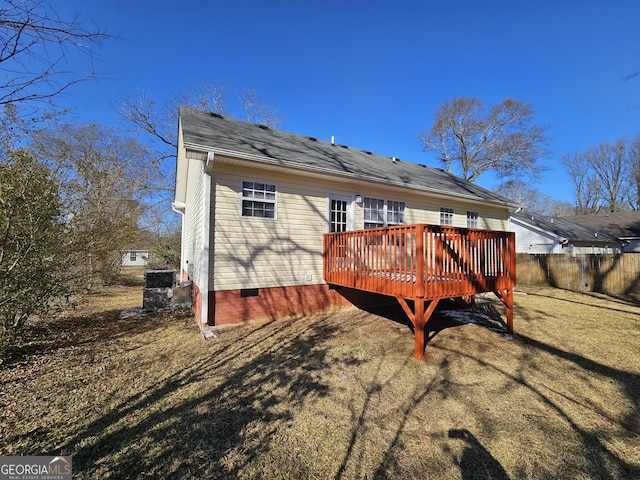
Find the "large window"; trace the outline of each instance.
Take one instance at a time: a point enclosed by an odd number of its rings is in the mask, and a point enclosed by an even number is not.
[[[451,208],[447,208],[443,207],[441,208],[440,209],[440,225],[454,225],[454,210]]]
[[[467,212],[467,227],[470,228],[478,228],[478,220],[479,216],[478,212],[468,211]]]
[[[271,184],[261,183],[249,181],[242,181],[242,217],[253,217],[274,219],[276,215],[276,186]]]
[[[363,200],[364,216],[364,228],[367,229],[402,224],[404,223],[405,203],[396,201],[386,201],[382,199],[369,198],[365,197]]]

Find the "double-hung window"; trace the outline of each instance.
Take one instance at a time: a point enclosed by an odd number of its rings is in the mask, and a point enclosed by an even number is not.
[[[468,211],[467,212],[467,227],[470,228],[478,228],[478,220],[479,216],[478,212]]]
[[[454,225],[454,209],[450,208],[441,207],[440,210],[440,225]]]
[[[384,219],[385,221],[384,210],[384,200],[365,197],[363,200],[364,216],[364,228],[367,229],[376,228],[385,226]]]
[[[404,218],[405,204],[404,202],[394,201],[387,201],[386,220],[387,225],[395,225],[404,224],[405,222]]]
[[[250,181],[242,181],[242,204],[241,213],[242,217],[252,217],[272,219],[276,219],[276,197],[277,191],[275,185]]]

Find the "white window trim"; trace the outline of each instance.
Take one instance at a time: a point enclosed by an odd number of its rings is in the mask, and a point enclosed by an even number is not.
[[[255,221],[275,221],[278,217],[278,210],[279,188],[278,184],[269,181],[252,179],[245,179],[247,178],[241,180],[240,185],[240,191],[239,214],[240,218],[244,220]],[[259,183],[257,184],[271,185],[275,187],[275,196],[274,200],[264,199],[257,199],[244,197],[244,182]],[[254,216],[247,216],[243,215],[243,200],[266,203],[270,203],[274,205],[274,218]]]

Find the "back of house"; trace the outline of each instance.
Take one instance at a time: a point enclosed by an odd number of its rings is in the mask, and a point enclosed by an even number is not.
[[[305,314],[349,304],[349,300],[325,283],[323,276],[323,233],[418,223],[507,231],[509,214],[518,207],[502,197],[441,170],[306,136],[295,134],[181,106],[180,112],[174,208],[182,214],[181,279],[193,281],[194,303],[199,321],[210,325]]]

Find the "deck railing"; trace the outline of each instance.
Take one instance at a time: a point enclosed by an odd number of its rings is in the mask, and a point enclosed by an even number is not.
[[[327,283],[409,299],[429,299],[470,296],[477,293],[512,289],[515,285],[515,240],[514,233],[421,224],[413,224],[390,227],[324,234],[324,278]]]

